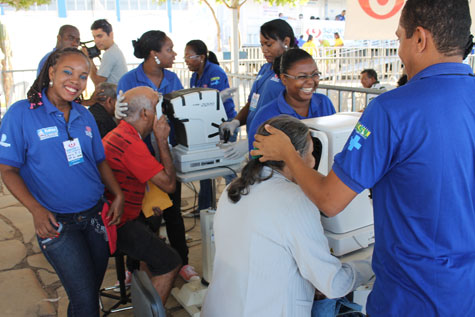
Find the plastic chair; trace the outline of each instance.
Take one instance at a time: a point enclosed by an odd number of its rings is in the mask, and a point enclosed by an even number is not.
[[[145,317],[166,317],[166,311],[156,290],[153,286],[151,281],[147,274],[143,271],[137,271],[137,270],[133,272],[132,279],[132,283],[131,290],[134,316]]]

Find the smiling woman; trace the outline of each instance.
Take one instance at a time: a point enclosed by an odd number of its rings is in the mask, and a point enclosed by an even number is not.
[[[58,275],[69,297],[68,316],[99,316],[98,292],[107,266],[109,251],[102,217],[104,184],[115,196],[106,219],[111,224],[119,223],[123,208],[123,195],[105,159],[104,150],[95,120],[88,110],[78,103],[85,87],[90,66],[87,57],[77,49],[67,48],[51,54],[27,95],[28,99],[13,104],[5,115],[0,131],[5,140],[0,146],[0,170],[3,181],[12,193],[32,214],[38,242],[43,253]]]
[[[291,49],[286,52],[279,58],[274,61],[274,71],[281,81],[285,88],[276,99],[262,106],[256,113],[249,129],[248,138],[249,150],[253,148],[252,144],[254,140],[254,136],[259,126],[265,121],[281,114],[286,114],[300,119],[311,118],[330,115],[335,113],[334,107],[327,96],[315,92],[318,87],[320,77],[320,73],[316,64],[311,55],[302,49]]]

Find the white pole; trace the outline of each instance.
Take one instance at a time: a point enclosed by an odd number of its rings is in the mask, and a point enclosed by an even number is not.
[[[233,67],[233,71],[235,74],[239,73],[239,41],[238,20],[238,10],[233,8],[232,11],[232,53]]]

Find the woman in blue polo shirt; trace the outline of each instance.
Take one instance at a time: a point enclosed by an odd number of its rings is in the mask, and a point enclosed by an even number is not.
[[[275,100],[262,106],[256,113],[252,122],[249,128],[248,137],[249,150],[251,150],[255,134],[260,125],[267,120],[281,114],[286,114],[301,119],[331,115],[335,113],[334,106],[327,96],[315,92],[318,86],[320,75],[318,68],[311,55],[301,49],[291,49],[284,53],[281,58],[276,59],[274,70],[279,76],[285,88]]]
[[[86,85],[90,67],[89,60],[80,50],[70,48],[52,52],[27,95],[29,99],[19,101],[11,106],[5,115],[0,131],[2,138],[0,149],[0,169],[3,180],[11,192],[32,214],[36,233],[41,250],[58,275],[69,297],[68,316],[99,316],[99,291],[107,266],[109,251],[105,229],[100,213],[104,204],[102,197],[104,190],[103,182],[115,196],[107,216],[112,224],[118,224],[123,210],[124,198],[119,186],[105,160],[105,156],[99,131],[91,113],[77,102]]]
[[[184,60],[190,70],[193,74],[190,80],[190,88],[196,87],[213,88],[221,91],[229,87],[229,83],[228,78],[225,72],[219,65],[216,55],[212,52],[208,50],[206,44],[200,40],[192,40],[186,44]],[[202,180],[200,183],[200,191],[198,197],[198,208],[194,214],[199,216],[199,211],[211,207],[212,195],[211,180]],[[223,101],[228,121],[233,119],[236,115],[235,105],[232,98]],[[231,137],[229,141],[234,142],[237,136],[235,132]]]
[[[267,63],[262,66],[251,89],[246,105],[240,111],[232,121],[221,124],[220,131],[228,130],[232,133],[240,126],[246,124],[248,131],[255,114],[259,107],[275,99],[284,89],[280,79],[273,70],[272,66],[275,59],[283,54],[287,49],[297,47],[297,43],[291,26],[285,21],[281,19],[275,19],[263,24],[260,29],[260,41],[262,51]]]
[[[177,54],[173,50],[173,42],[164,32],[157,30],[153,30],[144,33],[138,40],[133,40],[134,54],[137,58],[145,60],[138,67],[128,72],[122,76],[118,83],[118,91],[125,91],[138,86],[145,86],[150,87],[156,91],[165,94],[178,90],[183,89],[183,86],[175,73],[166,69],[171,68]]]
[[[118,92],[125,91],[138,86],[147,86],[162,94],[170,93],[174,91],[183,89],[183,86],[175,73],[166,69],[172,67],[176,54],[173,49],[173,41],[163,32],[158,30],[146,31],[138,40],[132,42],[134,49],[134,55],[138,58],[143,58],[144,62],[134,69],[122,76],[118,83]],[[175,193],[169,195],[173,202],[173,206],[164,211],[163,216],[166,225],[167,233],[171,245],[179,254],[184,265],[179,273],[187,282],[191,279],[198,278],[198,275],[192,266],[188,265],[188,249],[186,242],[184,222],[181,213],[181,183],[177,181]],[[152,217],[147,220],[153,231],[158,230],[160,219]],[[128,257],[127,266],[129,270],[138,269],[138,261],[131,261]],[[153,155],[154,153],[151,143],[151,137],[147,136],[144,140]],[[173,126],[171,126],[170,137],[170,144],[177,145],[174,137]]]

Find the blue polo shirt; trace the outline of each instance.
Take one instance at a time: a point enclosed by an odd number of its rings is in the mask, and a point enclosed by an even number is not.
[[[246,129],[248,130],[255,114],[256,109],[260,103],[259,102],[263,93],[263,89],[265,84],[269,78],[275,75],[272,69],[272,63],[266,63],[261,67],[255,80],[252,86],[250,93],[248,97],[248,101],[250,104],[248,116],[246,122]]]
[[[249,115],[251,116],[250,120],[251,124],[256,113],[262,106],[266,105],[271,102],[275,101],[279,96],[285,89],[285,87],[282,83],[279,77],[272,71],[272,74],[268,78],[263,85],[258,103],[256,108],[254,111],[250,111]]]
[[[470,66],[459,63],[442,63],[430,66],[416,74],[407,84],[377,97],[369,104],[341,152],[335,156],[334,172],[345,184],[358,193],[367,188],[373,188],[375,236],[375,243],[372,265],[377,278],[373,290],[368,298],[367,311],[370,316],[475,316],[475,162],[475,78]]]
[[[46,63],[46,61],[51,54],[57,49],[55,47],[54,49],[46,54],[40,61],[38,65],[37,73],[36,76],[38,77],[44,64]]]
[[[198,73],[194,72],[190,80],[190,87],[193,88],[197,87],[218,89],[216,90],[221,91],[229,87],[229,83],[228,78],[226,74],[222,68],[218,65],[207,61],[205,64],[204,70],[202,76],[198,79]],[[231,119],[235,117],[237,113],[235,107],[232,97],[223,102],[227,116],[227,119]]]
[[[269,119],[277,116],[283,114],[289,115],[299,119],[303,119],[319,117],[335,114],[335,110],[333,104],[327,96],[319,93],[314,93],[311,99],[307,118],[306,117],[299,115],[285,100],[284,96],[286,91],[280,93],[277,99],[263,106],[258,109],[249,129],[248,140],[250,151],[253,147],[254,137],[260,125]]]
[[[105,157],[100,135],[94,118],[88,110],[79,104],[73,102],[68,124],[66,123],[62,112],[52,105],[43,91],[42,105],[31,110],[29,100],[21,100],[12,105],[5,115],[0,128],[1,139],[0,144],[0,163],[19,168],[20,174],[33,197],[43,206],[50,211],[58,213],[74,213],[84,211],[96,205],[104,190],[97,164],[103,161]],[[75,165],[69,166],[64,147],[63,142],[68,140],[68,131],[71,138],[79,138],[84,161]]]
[[[176,74],[168,70],[163,69],[164,76],[161,83],[159,88],[148,78],[144,72],[143,67],[143,62],[138,67],[128,72],[121,77],[119,81],[117,90],[118,92],[121,90],[124,92],[133,88],[140,86],[146,86],[151,88],[160,93],[165,94],[169,93],[174,91],[183,89],[183,86],[180,81]]]
[[[177,75],[173,72],[163,69],[164,76],[160,84],[160,87],[158,87],[148,78],[144,72],[143,67],[143,62],[138,67],[128,72],[122,76],[118,83],[117,93],[121,90],[124,92],[136,87],[143,86],[149,87],[162,94],[166,94],[170,93],[174,91],[183,89],[183,86],[180,81]],[[155,155],[151,142],[151,138],[150,134],[143,139],[152,154]],[[177,144],[174,137],[174,130],[173,125],[170,125],[171,131],[170,129],[169,142],[172,146]]]

